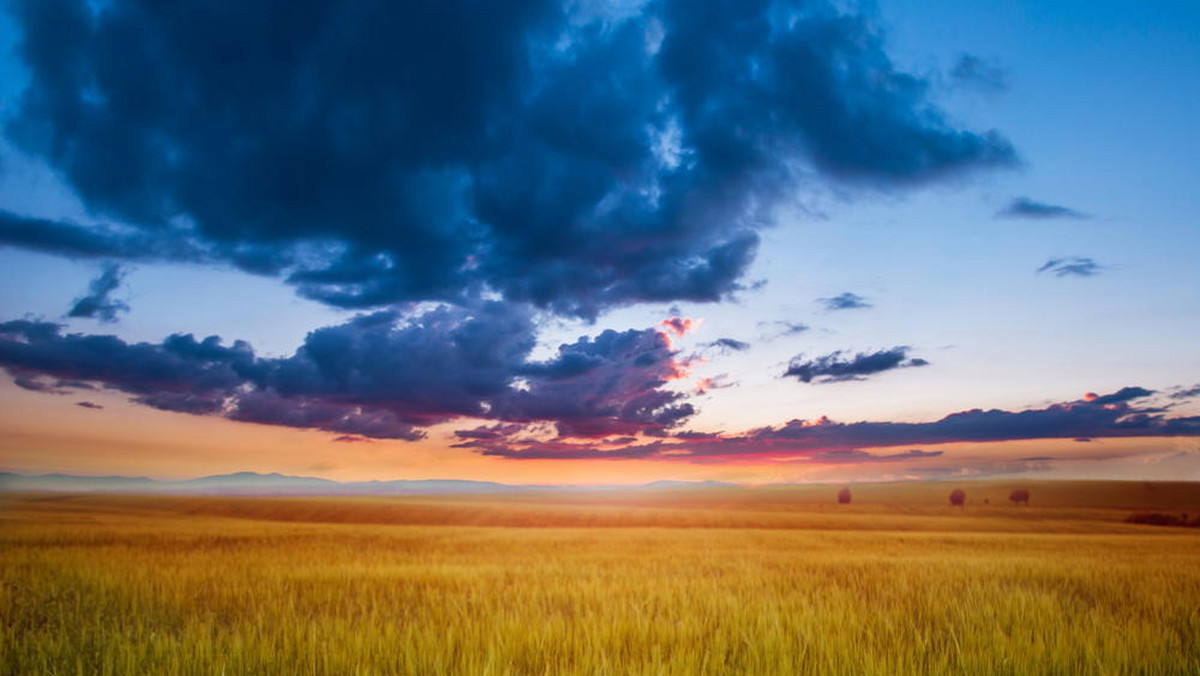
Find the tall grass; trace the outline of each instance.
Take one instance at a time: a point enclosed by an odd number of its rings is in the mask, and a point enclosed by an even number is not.
[[[900,531],[878,526],[876,513],[841,515],[858,528],[509,527],[319,523],[283,518],[287,510],[320,515],[363,501],[189,498],[185,506],[132,498],[11,499],[0,513],[0,664],[5,674],[204,674],[512,674],[863,674],[1200,673],[1200,538],[1195,532],[1103,523],[1106,533],[1080,532],[1078,514],[1067,531],[1020,516],[1023,532],[996,532],[986,515],[957,515],[959,528]],[[470,503],[493,513],[530,508],[478,501]],[[675,505],[661,521],[672,524],[688,510]],[[606,507],[628,509],[649,518],[658,507]],[[403,500],[366,503],[403,511]],[[542,505],[546,522],[566,507]],[[254,518],[234,518],[240,505]]]

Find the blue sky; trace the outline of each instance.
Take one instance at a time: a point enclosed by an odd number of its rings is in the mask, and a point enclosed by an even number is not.
[[[87,93],[108,104],[105,136],[87,136],[64,108],[32,108],[26,87],[69,94],[46,57],[10,56],[0,71],[0,99],[7,122],[0,204],[6,214],[89,229],[106,224],[165,243],[169,229],[198,227],[201,255],[87,255],[27,244],[40,224],[21,220],[0,248],[5,277],[0,319],[61,323],[59,334],[115,334],[123,345],[156,345],[176,333],[247,340],[267,370],[298,367],[288,360],[314,329],[343,326],[364,312],[390,311],[391,334],[328,332],[387,343],[419,362],[446,335],[396,333],[449,300],[451,332],[479,319],[482,303],[501,303],[504,316],[528,318],[528,329],[478,327],[534,346],[504,357],[508,375],[465,371],[443,385],[432,375],[354,373],[377,384],[369,391],[251,379],[224,393],[224,409],[166,402],[140,375],[102,372],[62,341],[41,345],[12,326],[4,365],[13,383],[78,381],[95,388],[58,396],[5,383],[2,397],[50,415],[79,400],[105,400],[61,442],[21,421],[21,443],[0,448],[10,469],[104,469],[104,454],[89,454],[89,418],[152,415],[168,430],[174,421],[211,416],[231,440],[265,425],[299,429],[314,458],[327,453],[346,476],[386,471],[332,438],[371,439],[372,456],[420,457],[422,473],[507,478],[589,475],[590,461],[612,456],[597,473],[608,478],[706,477],[734,466],[736,480],[834,480],[1039,471],[1046,476],[1147,476],[1167,464],[1173,476],[1200,477],[1196,399],[1175,395],[1200,383],[1200,292],[1194,259],[1199,247],[1195,120],[1200,109],[1200,8],[1185,2],[954,3],[882,2],[875,5],[807,3],[784,38],[732,37],[665,4],[629,5],[606,24],[573,17],[555,28],[569,71],[537,71],[550,83],[538,105],[487,119],[470,106],[507,105],[503,68],[476,81],[472,51],[430,40],[416,90],[370,72],[355,90],[321,82],[329,112],[357,101],[359,116],[388,95],[410,107],[408,128],[332,112],[319,119],[335,144],[302,156],[286,166],[263,154],[237,165],[198,143],[221,130],[182,108],[188,92],[153,82],[156,106],[123,105],[114,79]],[[971,409],[1090,411],[1084,393],[1114,394],[1130,386],[1155,392],[1109,405],[1122,409],[1097,423],[1088,451],[1031,452],[1026,432],[949,442],[937,435],[868,447],[847,429],[824,450],[806,445],[771,449],[753,430],[784,430],[790,419],[928,423]],[[266,144],[273,78],[295,77],[288,64],[262,61],[246,94],[225,66],[187,61],[182,47],[167,45],[176,77],[213,78],[246,108],[237,133]],[[491,30],[468,1],[457,18],[395,12],[406,20],[453,20],[480,53],[515,54],[558,16],[554,3],[535,2]],[[148,163],[116,183],[78,168],[130,149],[117,133],[152,138],[214,163],[213,194],[196,194],[197,172]],[[838,90],[839,106],[820,112],[786,92],[810,74],[795,59],[831,34],[843,68],[869,75]],[[776,72],[741,90],[675,57],[722,44],[748,46]],[[426,163],[403,184],[419,208],[363,207],[364,200],[394,194],[394,183],[343,184],[317,151],[355,170]],[[115,321],[65,317],[106,265],[118,265]],[[296,469],[294,462],[247,436],[236,455],[194,467]],[[635,197],[583,198],[589,181],[608,181],[595,158],[623,185],[663,191],[655,206],[606,207]],[[864,369],[862,357],[898,350],[897,366],[807,382],[783,374],[798,363]],[[22,4],[2,24],[3,50],[16,50],[29,25],[73,4]],[[761,156],[737,160],[697,144],[751,127]],[[683,125],[683,161],[637,145],[645,119],[667,140],[671,124]],[[488,233],[453,276],[436,263],[456,260],[469,230],[446,229],[463,211]],[[305,266],[368,281],[352,290],[285,280]],[[189,35],[170,15],[122,24],[168,43]],[[502,123],[514,129],[532,125],[536,140],[463,142]],[[84,70],[134,66],[108,58],[101,44],[77,50]],[[290,185],[249,196],[258,172],[284,167]],[[343,256],[347,244],[390,252],[392,269]],[[354,119],[397,143],[392,155],[363,146]],[[582,204],[590,222],[572,243],[553,240],[578,221],[555,221]],[[170,465],[121,454],[111,467],[171,474]],[[255,5],[230,17],[232,41],[255,33]],[[60,140],[112,149],[64,153],[37,135],[49,123]],[[253,256],[293,255],[288,266],[248,272]],[[441,64],[464,78],[461,90],[423,75]],[[763,10],[778,30],[795,5],[778,1]],[[584,412],[550,406],[547,400],[575,396],[595,407]],[[494,190],[473,202],[457,200],[464,181]],[[831,309],[825,300],[855,293],[864,307]],[[1158,421],[1136,435],[1121,427],[1138,414]],[[746,256],[730,273],[717,265],[726,249]],[[660,322],[675,316],[696,320],[681,336]],[[720,432],[728,452],[686,436]],[[651,366],[619,360],[623,349],[642,350]],[[284,415],[334,403],[354,411]],[[486,444],[456,431],[497,428]],[[639,36],[664,41],[635,60]],[[622,225],[612,208],[628,208],[640,226]],[[726,51],[708,69],[741,67]],[[645,257],[646,263],[612,266],[610,256]],[[395,219],[422,224],[405,240]],[[467,157],[496,166],[463,173]],[[383,40],[371,32],[325,39]],[[447,391],[432,407],[423,391]],[[688,113],[688,96],[709,101]],[[769,103],[740,109],[749,95]],[[916,448],[912,458],[879,459]],[[727,337],[747,349],[712,344]],[[183,378],[171,392],[198,385]]]

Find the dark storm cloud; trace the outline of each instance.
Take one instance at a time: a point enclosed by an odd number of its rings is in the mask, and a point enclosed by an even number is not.
[[[524,367],[519,373],[527,376],[527,387],[516,389],[493,401],[492,416],[508,421],[531,422],[541,420],[554,422],[561,437],[599,437],[644,433],[654,435],[676,426],[696,412],[683,393],[661,389],[670,381],[684,376],[686,368],[676,359],[666,335],[650,329],[619,332],[608,329],[594,338],[583,337],[574,343],[561,345],[554,360]],[[579,368],[576,364],[586,364],[588,368]]]
[[[89,401],[80,401],[75,403],[75,405],[84,408],[95,410],[99,410],[104,408],[103,406]]]
[[[838,351],[814,359],[804,360],[802,355],[793,358],[783,376],[796,378],[805,383],[829,383],[861,380],[868,376],[894,369],[925,366],[929,364],[926,360],[917,358],[908,358],[908,346],[900,346],[871,353],[858,353],[852,356],[842,357],[846,352]]]
[[[510,423],[552,422],[563,436],[601,437],[613,434],[664,434],[695,412],[680,393],[661,389],[669,381],[681,376],[683,368],[664,333],[654,330],[608,331],[561,346],[555,358],[538,363],[527,360],[534,345],[535,330],[530,309],[493,301],[472,307],[442,307],[407,316],[392,312],[375,313],[311,332],[292,357],[261,359],[245,341],[226,345],[217,335],[200,340],[190,335],[172,335],[160,343],[128,343],[115,337],[62,333],[59,325],[23,320],[0,323],[0,364],[24,389],[65,394],[73,383],[95,383],[129,394],[136,403],[162,410],[223,417],[244,422],[324,430],[344,435],[415,440],[424,437],[424,427],[456,418],[492,419]]]
[[[1016,197],[995,215],[1000,218],[1047,219],[1065,218],[1070,219],[1086,219],[1090,217],[1086,214],[1068,207],[1035,201],[1027,197]]]
[[[83,259],[104,258],[145,261],[168,260],[199,262],[217,259],[218,254],[207,252],[177,229],[166,229],[148,232],[126,227],[97,224],[85,226],[67,222],[27,217],[0,210],[0,246],[13,246],[39,252]]]
[[[15,0],[9,4],[22,36],[18,51],[32,81],[5,124],[13,145],[50,163],[92,212],[124,228],[80,226],[0,214],[0,243],[70,256],[220,260],[257,273],[282,274],[307,297],[342,307],[369,307],[410,300],[461,300],[487,289],[555,311],[591,316],[608,306],[649,301],[713,301],[734,292],[758,245],[758,228],[773,205],[797,189],[796,175],[812,170],[828,181],[890,189],[1015,162],[1014,150],[1000,135],[959,129],[930,100],[927,81],[896,69],[870,22],[822,0],[652,1],[625,11],[581,12],[574,3],[549,1],[417,0],[389,3],[344,3],[328,0],[180,3]]]
[[[852,309],[862,309],[874,307],[865,298],[850,292],[846,292],[836,296],[818,299],[825,307],[828,310],[832,311]]]
[[[87,294],[75,301],[67,316],[73,318],[95,318],[105,322],[115,322],[119,314],[129,310],[129,306],[125,303],[111,297],[120,285],[125,273],[123,268],[116,264],[110,263],[105,266],[98,277],[90,282]]]
[[[809,459],[814,462],[870,462],[929,459],[943,452],[915,450],[897,454],[871,454],[860,449],[967,442],[997,442],[1037,439],[1087,439],[1153,437],[1200,437],[1200,417],[1167,418],[1158,408],[1131,406],[1131,396],[1116,394],[1056,404],[1039,409],[1016,411],[974,409],[955,413],[932,422],[866,422],[842,423],[823,418],[814,421],[797,419],[778,426],[760,428],[739,435],[674,433],[661,440],[613,449],[597,444],[510,438],[482,440],[469,446],[486,454],[520,459],[533,458],[653,458],[698,462],[733,462],[757,459]],[[1125,393],[1143,388],[1126,388]]]
[[[1049,272],[1058,277],[1073,276],[1090,277],[1100,273],[1102,267],[1092,259],[1087,257],[1067,257],[1063,258],[1052,258],[1037,269],[1037,273]]]
[[[962,54],[950,72],[951,80],[957,85],[970,87],[989,92],[999,92],[1006,91],[1009,86],[1009,71],[994,61],[985,59],[975,55]]]

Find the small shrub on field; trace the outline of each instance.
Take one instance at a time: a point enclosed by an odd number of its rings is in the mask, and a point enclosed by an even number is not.
[[[837,493],[837,499],[839,504],[851,504],[851,493],[848,488],[844,488]]]
[[[952,506],[963,507],[965,503],[966,496],[964,491],[961,489],[956,489],[949,495],[949,500]]]
[[[1023,489],[1018,489],[1011,492],[1009,499],[1016,505],[1024,504],[1028,505],[1030,497],[1030,491]]]

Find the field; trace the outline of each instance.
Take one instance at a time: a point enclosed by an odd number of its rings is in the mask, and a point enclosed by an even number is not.
[[[1194,484],[1026,482],[1034,497],[1027,508],[1007,504],[1011,484],[967,482],[968,504],[962,510],[948,505],[949,483],[854,486],[854,504],[836,505],[831,487],[560,492],[408,498],[245,498],[28,494],[0,496],[0,670],[7,674],[572,674],[1200,674],[1200,530],[1123,524],[1132,511],[1200,512],[1200,487]]]

